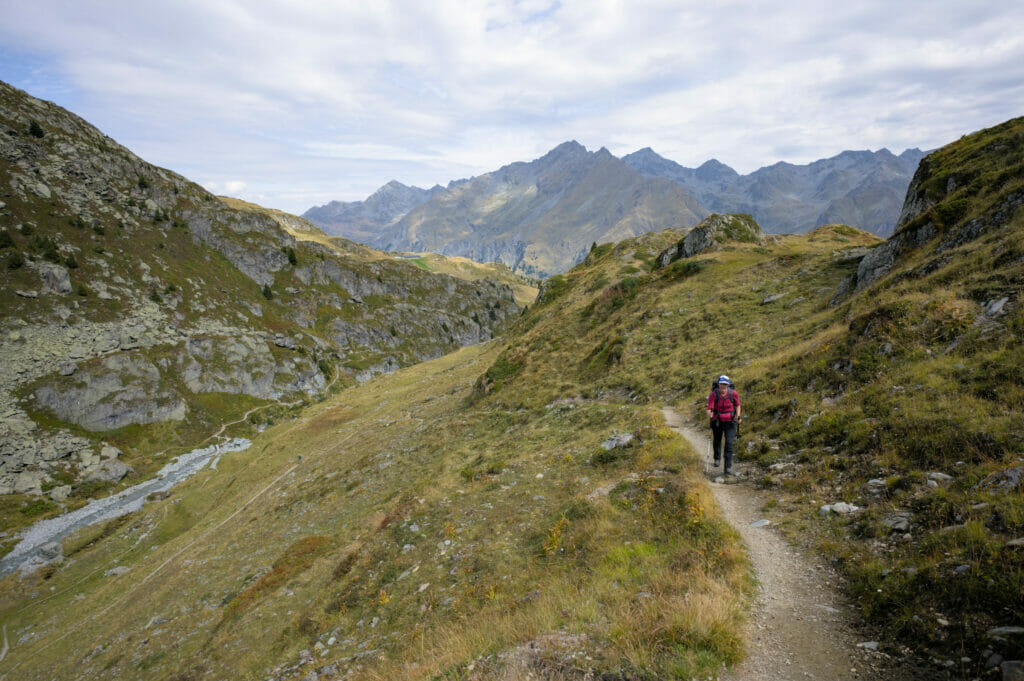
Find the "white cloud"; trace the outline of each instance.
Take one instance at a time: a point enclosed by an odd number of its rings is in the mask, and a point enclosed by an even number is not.
[[[467,3],[461,0],[336,3],[258,0],[75,3],[41,0],[8,4],[0,31],[0,41],[9,49],[45,62],[67,82],[39,96],[53,96],[149,160],[215,186],[297,212],[326,200],[363,198],[389,179],[425,186],[536,157],[567,138],[622,154],[646,146],[689,166],[714,156],[744,172],[780,160],[804,162],[852,148],[933,147],[1023,112],[1024,4],[1010,0],[823,3],[801,0],[785,3],[582,0]]]

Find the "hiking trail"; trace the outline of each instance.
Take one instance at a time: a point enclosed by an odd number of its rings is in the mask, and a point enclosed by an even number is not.
[[[758,592],[745,634],[747,658],[720,677],[727,681],[805,681],[809,679],[836,681],[847,679],[905,679],[910,677],[897,671],[900,662],[882,653],[869,651],[857,646],[867,640],[855,632],[852,625],[860,617],[834,588],[834,576],[822,563],[803,556],[767,523],[755,528],[752,524],[765,519],[762,510],[765,501],[759,492],[744,484],[725,484],[710,482],[710,486],[726,520],[739,532],[747,548],[758,584]],[[703,458],[708,448],[708,437],[685,422],[682,416],[670,407],[663,407],[663,415],[668,426],[685,437]],[[745,465],[736,459],[733,470],[742,476]],[[712,476],[722,472],[712,468]]]

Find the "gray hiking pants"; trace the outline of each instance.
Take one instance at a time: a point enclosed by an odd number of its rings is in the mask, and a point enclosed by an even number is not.
[[[722,442],[724,434],[724,473],[731,473],[732,469],[734,450],[734,444],[736,432],[736,426],[735,422],[724,422],[712,421],[713,443],[713,453],[716,463],[721,459],[722,451]]]

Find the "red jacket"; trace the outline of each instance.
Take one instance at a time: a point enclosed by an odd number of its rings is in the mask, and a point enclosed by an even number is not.
[[[725,396],[720,395],[718,390],[715,390],[709,395],[707,409],[713,412],[718,420],[724,422],[728,422],[733,421],[735,412],[740,406],[740,400],[737,392],[733,389],[729,388]]]

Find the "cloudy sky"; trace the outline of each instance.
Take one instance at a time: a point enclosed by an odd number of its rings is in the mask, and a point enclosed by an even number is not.
[[[73,110],[149,161],[184,174],[213,190],[299,213],[332,199],[359,200],[391,179],[424,187],[488,171],[515,160],[530,160],[569,138],[620,156],[645,146],[692,167],[714,157],[745,173],[780,160],[803,163],[850,149],[934,148],[977,129],[1024,114],[1024,4],[1021,0],[771,1],[609,0],[454,1],[188,0],[165,2],[107,0],[0,0],[0,79]]]

